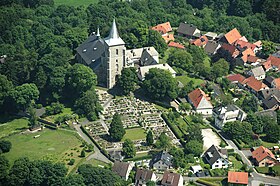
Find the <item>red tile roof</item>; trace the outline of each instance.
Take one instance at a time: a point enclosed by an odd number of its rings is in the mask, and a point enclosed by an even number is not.
[[[276,88],[280,89],[280,78],[277,78],[273,80],[273,84],[274,83]]]
[[[224,35],[224,36],[228,42],[229,44],[233,44],[234,42],[242,37],[238,30],[235,28],[233,29]]]
[[[222,46],[222,48],[230,53],[232,57],[235,57],[239,55],[239,51],[235,48],[237,47],[224,43]]]
[[[260,59],[258,57],[250,55],[249,57],[248,55],[247,61],[253,63],[258,62]]]
[[[152,26],[152,30],[154,30],[163,33],[161,34],[165,34],[171,31],[172,31],[172,26],[171,28],[170,22],[166,22],[166,23],[159,24],[153,27]]]
[[[246,184],[247,186],[248,182],[248,172],[235,172],[229,171],[228,174],[228,183],[241,184]]]
[[[162,35],[162,37],[165,41],[167,43],[170,41],[174,41],[174,35],[172,34],[167,34],[169,33]]]
[[[268,87],[260,81],[255,78],[255,77],[252,76],[248,78],[243,81],[242,84],[245,84],[249,87],[257,92],[266,87]]]
[[[260,146],[260,147],[253,151],[252,153],[252,157],[255,159],[256,159],[257,162],[259,162],[268,157],[273,158],[271,159],[275,159],[275,157],[272,152],[268,149],[262,146]]]
[[[191,41],[191,44],[198,46],[203,46],[207,44],[208,42],[208,38],[204,35],[199,38]]]
[[[182,49],[186,49],[185,48],[182,44],[175,42],[171,41],[168,45],[169,47],[173,47]]]
[[[271,61],[267,61],[262,64],[262,65],[266,71],[270,69],[271,69],[272,65],[271,66]]]
[[[242,48],[246,48],[244,47],[251,48],[253,51],[256,47],[256,45],[250,43],[242,40],[238,40],[235,42],[235,46],[238,46]]]
[[[244,63],[246,63],[248,60],[248,56],[255,56],[255,55],[252,49],[250,48],[248,48],[242,52],[242,57],[241,57]]]
[[[262,46],[262,42],[260,40],[254,43],[254,45],[258,46],[256,47],[261,47]]]
[[[197,108],[201,101],[203,97],[207,99],[209,101],[210,99],[208,95],[206,95],[204,91],[203,91],[199,88],[196,89],[188,94],[189,99],[190,99],[193,104],[194,107]]]
[[[163,177],[161,183],[163,185],[174,186],[178,186],[180,179],[180,174],[168,172],[169,171],[165,171],[163,175]]]
[[[274,56],[270,55],[268,59],[267,60],[267,61],[271,61],[272,66],[274,66],[279,67],[280,65],[280,58],[278,58]]]
[[[240,74],[234,74],[227,76],[227,79],[232,82],[236,82],[236,81],[240,83],[242,83],[246,78]]]

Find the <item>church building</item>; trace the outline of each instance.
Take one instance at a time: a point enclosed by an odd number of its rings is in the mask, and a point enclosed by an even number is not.
[[[93,69],[93,70],[97,76],[98,85],[111,89],[116,83],[118,77],[121,73],[122,69],[128,67],[134,67],[143,66],[154,65],[159,63],[159,55],[154,47],[147,47],[127,50],[125,46],[125,42],[119,36],[115,20],[113,22],[109,35],[104,39],[100,37],[99,28],[96,33],[92,33],[87,40],[82,43],[76,50],[76,59],[78,62],[88,66]]]

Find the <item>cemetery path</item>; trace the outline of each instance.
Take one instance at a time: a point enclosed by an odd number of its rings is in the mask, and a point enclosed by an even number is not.
[[[107,157],[103,155],[97,147],[86,134],[85,135],[83,131],[82,131],[80,127],[81,125],[76,124],[75,126],[74,124],[74,127],[79,135],[88,143],[93,145],[94,147],[94,153],[87,158],[87,160],[94,159],[96,159],[106,163],[112,163]]]

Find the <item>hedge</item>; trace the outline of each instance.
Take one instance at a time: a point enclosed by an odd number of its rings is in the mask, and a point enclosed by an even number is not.
[[[82,125],[81,127],[80,127],[83,132],[89,137],[91,141],[95,144],[102,154],[110,160],[114,162],[114,161],[109,155],[106,150],[101,147],[92,137],[91,135],[90,137],[90,135]]]
[[[124,159],[123,161],[136,161],[148,159],[151,159],[153,157],[151,155],[147,155],[145,156],[137,157]]]
[[[231,140],[235,143],[239,150],[241,150],[243,148],[241,144],[240,145],[236,139]]]
[[[200,179],[199,178],[196,182],[203,184],[207,186],[218,186],[220,185],[216,184]]]
[[[167,104],[163,103],[159,101],[153,101],[153,103],[163,107],[167,109],[171,108],[173,110],[171,111],[176,111],[176,108]]]

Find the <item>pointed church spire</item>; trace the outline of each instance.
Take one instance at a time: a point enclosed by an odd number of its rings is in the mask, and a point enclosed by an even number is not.
[[[96,36],[99,37],[100,37],[100,34],[99,27],[97,28],[97,32]]]
[[[114,18],[112,25],[110,33],[108,37],[108,38],[115,39],[119,38],[119,36],[116,24],[115,20]]]
[[[105,37],[105,41],[109,46],[124,45],[125,45],[124,41],[120,38],[118,32],[115,19],[114,18],[112,25],[110,32],[110,33],[106,39]]]

